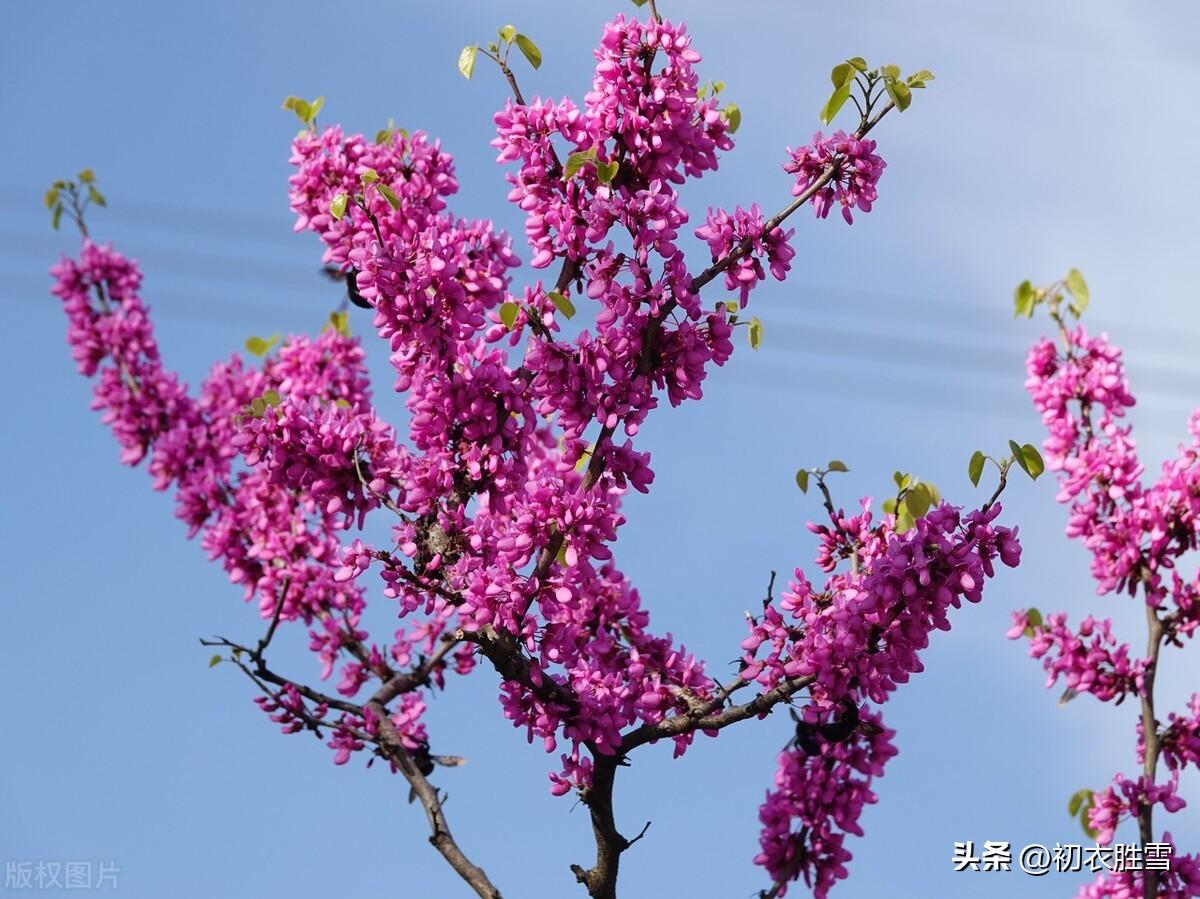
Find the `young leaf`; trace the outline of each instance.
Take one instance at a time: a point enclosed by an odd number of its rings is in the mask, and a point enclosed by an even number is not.
[[[1040,453],[1034,445],[1030,444],[1026,444],[1021,447],[1021,454],[1025,464],[1022,466],[1034,481],[1045,471],[1045,465]]]
[[[360,175],[360,182],[365,185],[380,182],[380,177],[377,171],[372,168],[366,168]]]
[[[899,111],[903,112],[910,106],[912,97],[910,88],[902,82],[888,80],[885,84],[885,88]]]
[[[95,178],[94,172],[91,168],[86,168],[77,175],[79,181],[84,184],[90,184],[94,182]]]
[[[209,661],[208,667],[213,668],[222,661],[222,657],[218,654],[214,654]]]
[[[614,159],[606,163],[596,163],[597,174],[599,181],[604,184],[611,184],[619,169],[619,165],[618,161]]]
[[[1091,791],[1085,788],[1077,791],[1070,797],[1068,804],[1068,812],[1070,817],[1074,818],[1078,815],[1085,801],[1090,796]]]
[[[519,305],[513,302],[505,302],[500,306],[499,315],[501,322],[510,330],[514,327],[519,311]]]
[[[575,307],[571,301],[563,294],[557,291],[552,291],[548,295],[557,309],[569,319],[575,315],[576,311]]]
[[[820,112],[820,119],[823,124],[828,125],[831,123],[850,96],[851,90],[851,84],[846,84],[834,90],[834,91]]]
[[[256,356],[261,357],[266,355],[270,349],[270,344],[262,338],[257,336],[252,336],[245,341],[245,347],[247,351]]]
[[[1098,831],[1091,827],[1089,821],[1089,814],[1095,804],[1094,791],[1088,791],[1088,795],[1080,810],[1079,816],[1082,829],[1089,839],[1095,839],[1098,835]]]
[[[350,336],[349,323],[349,316],[346,310],[331,312],[329,319],[329,326],[333,328],[339,334],[346,337]]]
[[[329,211],[335,220],[340,220],[345,214],[348,202],[348,196],[344,191],[334,196],[330,203]]]
[[[470,45],[463,48],[458,59],[458,69],[465,79],[470,80],[474,70],[478,49],[478,45]]]
[[[585,151],[578,151],[570,154],[564,166],[563,177],[563,181],[568,181],[577,174],[584,165],[593,161],[595,156],[594,150]]]
[[[266,405],[274,407],[280,405],[282,401],[280,394],[274,390],[268,390],[263,393],[262,398]]]
[[[830,76],[832,84],[835,89],[840,88],[849,83],[853,82],[856,72],[855,67],[847,61],[834,66]]]
[[[833,460],[827,463],[827,470],[831,472],[848,472],[849,470],[845,463],[839,460]]]
[[[251,401],[250,405],[252,413],[257,417],[261,417],[265,412],[267,405],[265,401],[262,397],[256,397]]]
[[[534,42],[524,34],[517,34],[515,37],[515,43],[535,70],[539,68],[542,62],[542,55],[540,50]]]
[[[897,471],[893,474],[893,479],[898,489],[903,490],[910,486],[912,480],[910,475]]]
[[[795,479],[798,486],[803,493],[807,493],[809,482],[809,470],[801,469],[796,472]]]
[[[1030,280],[1025,280],[1014,290],[1014,317],[1018,317],[1023,315],[1027,318],[1032,318],[1033,312],[1037,302],[1036,292]]]
[[[1033,628],[1040,628],[1044,625],[1044,620],[1040,610],[1035,607],[1031,607],[1025,611],[1028,625]]]
[[[517,31],[514,25],[508,24],[498,29],[498,33],[502,41],[509,44],[513,42],[517,35]]]
[[[635,6],[640,7],[645,5],[648,0],[632,0]]]
[[[401,202],[399,197],[394,193],[392,189],[385,184],[381,182],[377,186],[378,190],[393,210],[399,209]]]
[[[867,63],[862,57],[856,56],[845,61],[859,72],[862,73],[866,73],[868,68]]]
[[[1013,459],[1016,464],[1032,478],[1033,477],[1027,464],[1022,447],[1015,440],[1009,440],[1009,447],[1013,455]]]
[[[725,118],[727,123],[727,129],[730,134],[736,133],[740,126],[742,118],[740,107],[733,103],[729,103],[722,109],[722,114]]]
[[[914,520],[921,518],[928,512],[932,502],[932,496],[926,484],[918,484],[904,496],[904,507]]]
[[[748,330],[748,337],[751,348],[757,351],[761,345],[763,333],[763,327],[761,321],[756,317],[752,317]]]
[[[1074,300],[1073,309],[1077,316],[1087,309],[1090,301],[1090,293],[1086,282],[1078,269],[1072,268],[1065,279],[1066,288]]]
[[[982,452],[977,450],[973,454],[970,459],[968,469],[969,477],[973,485],[977,487],[981,478],[986,461],[986,457]]]

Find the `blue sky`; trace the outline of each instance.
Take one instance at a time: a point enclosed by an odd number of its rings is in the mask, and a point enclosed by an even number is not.
[[[50,180],[93,166],[112,208],[92,216],[94,233],[141,259],[165,358],[192,383],[251,334],[317,329],[336,298],[319,277],[316,239],[292,234],[286,202],[287,144],[296,122],[278,107],[283,95],[327,96],[324,118],[371,133],[388,121],[438,134],[459,162],[458,212],[521,229],[488,143],[505,85],[482,64],[470,84],[454,71],[458,49],[509,20],[540,42],[546,64],[521,78],[527,95],[583,94],[600,25],[626,3],[464,2],[417,4],[362,2],[349,14],[320,3],[90,4],[49,1],[5,9],[0,104],[7,130],[0,171],[0,284],[11,339],[0,365],[8,389],[0,531],[9,559],[0,576],[0,671],[9,735],[0,749],[0,859],[116,861],[124,895],[189,897],[383,893],[405,897],[466,895],[425,843],[425,822],[400,781],[374,769],[335,768],[315,740],[280,736],[250,702],[249,686],[225,667],[209,671],[199,635],[256,636],[261,624],[183,531],[143,473],[117,467],[115,444],[87,407],[91,387],[74,374],[44,270],[75,239],[50,231],[39,198]],[[877,133],[888,166],[875,210],[848,226],[797,216],[793,276],[754,295],[766,340],[758,354],[744,348],[706,384],[706,400],[656,414],[641,432],[658,474],[651,496],[631,498],[617,557],[639,586],[656,620],[722,672],[743,633],[741,613],[761,596],[769,572],[808,563],[814,546],[802,524],[819,510],[792,485],[795,468],[841,457],[853,469],[838,486],[842,503],[885,491],[893,469],[917,471],[957,502],[979,502],[964,473],[970,452],[1042,437],[1022,388],[1024,352],[1040,325],[1011,319],[1011,286],[1081,268],[1093,287],[1089,321],[1126,347],[1145,462],[1154,470],[1179,441],[1200,388],[1194,235],[1200,131],[1192,116],[1200,9],[1190,3],[910,3],[827,7],[764,1],[737,5],[694,0],[686,5],[705,77],[724,80],[743,113],[738,149],[684,197],[695,222],[708,203],[782,205],[789,195],[782,150],[812,135],[832,64],[848,54],[936,72],[936,83]],[[951,874],[953,841],[1083,842],[1064,809],[1069,793],[1132,768],[1133,712],[1079,700],[1061,709],[1023,648],[1002,637],[1014,606],[1112,614],[1140,644],[1140,612],[1125,601],[1093,596],[1084,552],[1061,537],[1064,515],[1046,482],[1013,484],[1004,517],[1021,525],[1026,555],[928,651],[926,669],[885,710],[899,745],[839,896],[1071,896],[1079,875]],[[700,743],[678,764],[664,747],[639,754],[617,783],[618,821],[627,832],[654,825],[623,861],[624,895],[749,896],[765,882],[749,861],[757,847],[756,810],[789,727],[783,715]],[[538,898],[579,894],[566,866],[592,854],[585,811],[547,795],[548,759],[499,716],[494,678],[483,670],[434,702],[428,721],[438,749],[469,758],[440,779],[459,840],[508,895]],[[1197,680],[1195,653],[1166,657],[1162,693],[1179,701]],[[385,409],[398,412],[384,355],[373,346],[372,366]],[[1170,822],[1184,846],[1200,847],[1200,821],[1190,807]],[[298,673],[312,670],[297,642],[281,660]]]

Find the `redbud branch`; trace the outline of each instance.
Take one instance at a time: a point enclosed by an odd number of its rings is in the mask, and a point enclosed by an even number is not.
[[[832,180],[837,168],[837,163],[829,163],[816,180],[783,209],[766,222],[763,229],[763,234],[769,234],[806,203]],[[753,240],[747,239],[732,247],[723,257],[692,279],[690,289],[694,294],[727,269],[739,259],[750,252],[753,246]],[[872,118],[863,123],[855,133],[855,138],[860,139],[870,132],[888,112],[895,107],[893,102],[889,102]],[[673,300],[667,304],[673,308],[674,304]]]
[[[403,743],[384,707],[372,701],[367,704],[379,717],[380,747],[408,782],[414,795],[422,802],[431,831],[429,842],[446,860],[454,871],[483,899],[503,899],[499,889],[492,883],[483,869],[472,863],[455,841],[443,810],[443,799],[421,770]]]
[[[1141,714],[1144,750],[1144,773],[1148,784],[1154,784],[1161,745],[1156,716],[1154,690],[1157,666],[1164,632],[1163,622],[1158,616],[1154,606],[1146,602],[1146,614],[1148,633],[1147,662],[1144,675],[1144,688],[1141,692]],[[1140,838],[1143,846],[1156,840],[1153,828],[1153,803],[1144,800],[1138,812]],[[1157,871],[1145,870],[1143,874],[1144,899],[1157,899],[1158,894],[1159,876]]]
[[[811,684],[816,678],[810,675],[787,678],[773,689],[758,695],[744,703],[718,711],[725,699],[713,700],[708,707],[710,711],[704,715],[682,714],[668,717],[654,724],[644,724],[623,736],[620,752],[625,753],[638,746],[664,738],[679,736],[699,730],[719,730],[748,718],[766,715],[778,704],[788,701],[792,695]],[[740,688],[745,682],[732,686],[728,693]]]

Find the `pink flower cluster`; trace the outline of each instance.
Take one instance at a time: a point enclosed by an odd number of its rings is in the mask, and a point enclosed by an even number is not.
[[[875,714],[859,711],[864,699],[881,705],[898,686],[923,669],[919,656],[935,630],[949,630],[949,609],[980,600],[985,580],[994,575],[994,559],[1015,567],[1021,556],[1016,530],[994,524],[1000,505],[965,515],[945,503],[932,510],[905,533],[897,533],[893,515],[874,525],[866,499],[861,513],[850,517],[839,511],[829,525],[809,525],[821,539],[818,562],[831,575],[818,591],[800,569],[778,605],[768,603],[743,642],[742,677],[771,690],[791,678],[807,678],[809,700],[802,710],[797,746],[781,755],[775,786],[761,808],[763,851],[756,859],[777,883],[803,876],[819,898],[846,872],[842,832],[862,835],[856,819],[864,804],[875,801],[868,784],[895,751]],[[851,728],[833,743],[828,734],[847,724],[849,714]],[[867,777],[857,782],[839,767],[848,765]],[[853,559],[848,569],[836,572],[837,560]]]
[[[1067,627],[1065,614],[1050,614],[1043,621],[1031,620],[1029,612],[1016,613],[1009,638],[1029,637],[1031,656],[1044,659],[1049,685],[1064,676],[1070,697],[1081,692],[1118,703],[1131,694],[1143,700],[1159,662],[1157,646],[1181,648],[1200,623],[1199,574],[1183,575],[1178,562],[1200,544],[1200,411],[1189,422],[1191,440],[1148,487],[1129,425],[1119,425],[1133,403],[1120,351],[1103,336],[1090,336],[1082,325],[1061,327],[1062,348],[1044,338],[1028,354],[1026,386],[1049,432],[1044,445],[1047,468],[1059,471],[1059,501],[1070,505],[1067,535],[1080,541],[1092,554],[1091,570],[1100,595],[1120,590],[1134,597],[1140,592],[1156,627],[1154,656],[1142,659],[1114,635],[1111,621],[1087,617],[1076,632]],[[1186,805],[1178,793],[1180,771],[1189,765],[1200,765],[1200,697],[1193,697],[1187,716],[1171,712],[1165,726],[1155,719],[1157,749],[1171,774],[1165,783],[1143,775],[1133,781],[1117,773],[1111,786],[1096,794],[1087,818],[1103,843],[1111,842],[1121,821],[1149,814],[1156,805],[1172,814]],[[1157,887],[1159,897],[1200,896],[1200,870],[1194,857],[1177,856]],[[1078,894],[1086,898],[1142,896],[1142,874],[1121,874],[1103,877]],[[1139,721],[1137,753],[1139,765],[1146,763],[1146,735]]]
[[[760,207],[755,203],[748,212],[737,206],[732,216],[724,210],[710,208],[706,224],[696,231],[696,235],[708,244],[714,263],[745,242],[751,250],[740,257],[725,273],[725,282],[728,290],[738,290],[741,309],[746,307],[750,291],[766,277],[761,260],[765,258],[774,277],[780,281],[785,279],[795,253],[788,243],[794,231],[784,232],[778,225],[767,234]]]
[[[1031,624],[1028,612],[1013,612],[1014,625],[1006,634],[1011,639],[1021,638],[1031,628],[1030,655],[1035,658],[1044,658],[1044,666],[1049,675],[1046,686],[1051,688],[1062,675],[1071,694],[1090,693],[1102,701],[1117,700],[1118,704],[1128,695],[1137,691],[1142,683],[1145,666],[1143,660],[1130,660],[1130,646],[1118,642],[1113,634],[1111,620],[1107,619],[1098,622],[1091,616],[1085,618],[1076,632],[1067,626],[1065,613],[1050,614],[1042,624]]]
[[[855,137],[838,130],[828,138],[818,131],[814,136],[812,144],[789,152],[789,161],[782,166],[787,173],[797,175],[792,195],[799,196],[820,182],[829,166],[833,166],[832,175],[817,189],[812,201],[814,213],[824,219],[836,204],[841,204],[843,218],[849,224],[853,223],[852,209],[857,208],[864,212],[870,212],[877,197],[877,184],[887,163],[875,153],[876,141]]]
[[[786,896],[788,882],[802,877],[817,899],[823,899],[836,881],[848,877],[846,865],[853,856],[844,846],[845,834],[864,835],[858,821],[864,806],[878,801],[870,787],[873,779],[883,775],[887,760],[898,753],[891,742],[895,732],[882,726],[880,715],[868,712],[861,717],[867,732],[855,731],[846,740],[834,742],[815,734],[807,748],[789,749],[779,756],[774,789],[758,813],[762,824],[761,851],[755,859],[781,885],[775,895]],[[800,834],[792,831],[794,821],[804,822]]]

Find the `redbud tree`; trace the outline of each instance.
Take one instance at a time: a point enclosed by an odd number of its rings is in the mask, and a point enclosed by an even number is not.
[[[1190,440],[1148,486],[1125,412],[1134,405],[1120,350],[1103,335],[1091,335],[1079,321],[1090,301],[1083,275],[1072,269],[1065,279],[1039,289],[1026,280],[1016,289],[1016,314],[1030,317],[1043,306],[1057,329],[1057,340],[1042,338],[1028,353],[1026,387],[1049,433],[1044,443],[1046,467],[1059,472],[1059,501],[1069,505],[1068,536],[1081,542],[1091,555],[1091,571],[1099,594],[1125,594],[1144,606],[1146,632],[1138,638],[1145,654],[1115,634],[1112,619],[1089,616],[1072,628],[1065,613],[1043,615],[1036,607],[1015,613],[1010,638],[1028,638],[1031,656],[1043,660],[1049,687],[1064,679],[1063,703],[1083,694],[1118,706],[1128,698],[1135,709],[1137,771],[1131,778],[1118,772],[1104,790],[1081,789],[1069,796],[1068,811],[1099,844],[1111,845],[1123,820],[1135,822],[1139,842],[1114,846],[1130,857],[1118,872],[1104,874],[1077,894],[1083,899],[1179,899],[1200,896],[1200,857],[1179,854],[1169,832],[1155,829],[1155,810],[1176,813],[1187,804],[1178,792],[1181,772],[1200,765],[1200,694],[1193,694],[1187,708],[1165,712],[1155,704],[1155,683],[1162,664],[1189,665],[1179,657],[1200,624],[1200,577],[1188,558],[1200,539],[1200,410],[1189,421]]]
[[[512,95],[495,116],[497,159],[524,220],[531,272],[517,281],[514,243],[488,221],[457,217],[447,206],[457,187],[451,156],[427,134],[388,127],[371,138],[316,124],[323,100],[287,99],[304,126],[291,146],[290,201],[297,227],[321,238],[324,264],[346,283],[347,299],[319,335],[251,340],[190,392],[160,359],[136,264],[88,237],[84,210],[103,201],[90,170],[53,186],[46,198],[56,225],[64,214],[80,225],[82,249],[52,269],[78,370],[96,382],[93,405],[113,431],[125,464],[145,463],[157,489],[174,491],[177,515],[266,623],[259,640],[211,639],[212,661],[238,668],[256,689],[258,706],[286,733],[310,733],[329,746],[334,764],[380,760],[403,778],[428,817],[431,844],[476,895],[499,898],[501,890],[453,835],[442,799],[444,749],[423,718],[429,696],[479,669],[498,681],[500,713],[553,758],[548,787],[555,795],[577,794],[590,813],[596,857],[569,867],[590,897],[615,898],[621,857],[639,838],[614,809],[614,778],[639,753],[669,749],[679,758],[694,742],[788,706],[796,723],[760,809],[764,896],[782,896],[800,878],[820,898],[847,873],[846,835],[861,835],[860,815],[895,748],[879,708],[916,672],[933,631],[949,629],[950,609],[979,600],[996,562],[1018,564],[1017,532],[996,523],[1008,468],[1041,466],[1031,445],[999,460],[1000,482],[989,500],[971,511],[947,504],[933,486],[901,472],[878,517],[867,499],[847,513],[831,496],[841,461],[797,472],[798,486],[820,492],[827,520],[809,526],[819,539],[816,582],[798,568],[787,589],[755,606],[732,670],[713,671],[669,634],[655,633],[642,597],[616,564],[624,493],[650,490],[655,474],[638,430],[664,397],[671,406],[701,398],[704,378],[730,358],[739,328],[757,349],[763,326],[747,310],[759,282],[787,277],[795,253],[785,221],[807,205],[820,218],[870,212],[885,165],[869,133],[934,78],[852,58],[836,64],[822,121],[849,114],[854,124],[785,154],[781,182],[792,198],[769,217],[757,205],[710,210],[696,227],[681,202],[688,182],[716,170],[742,119],[717,82],[701,82],[690,35],[642,0],[644,19],[617,16],[601,34],[591,88],[580,100],[525,98],[514,67],[541,65],[541,48],[511,25],[461,52],[459,70],[470,79],[480,64],[497,66]],[[367,310],[410,414],[405,435],[375,413],[360,339],[350,335],[350,304]],[[305,628],[317,668],[311,677],[278,669],[270,649],[285,628]],[[353,538],[369,515],[389,518],[391,538],[382,546]],[[382,634],[365,628],[369,587],[397,623]]]

